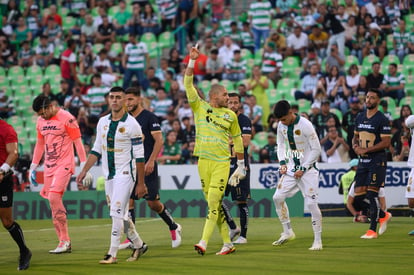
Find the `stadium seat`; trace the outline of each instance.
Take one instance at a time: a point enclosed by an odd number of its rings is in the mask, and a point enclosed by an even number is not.
[[[345,70],[348,70],[350,66],[354,64],[359,65],[360,65],[357,57],[352,55],[348,55],[346,56],[345,65]]]
[[[407,95],[409,95],[414,96],[414,78],[413,74],[408,74],[410,75],[405,76],[405,91]]]
[[[161,49],[170,48],[174,46],[175,42],[174,36],[171,32],[167,31],[164,32],[160,34],[159,33],[158,40],[158,44]]]
[[[268,97],[270,107],[271,106],[276,103],[280,100],[284,99],[283,97],[283,93],[276,89],[268,89],[267,88],[266,93]]]
[[[342,119],[343,115],[342,112],[338,109],[334,108],[332,108],[331,107],[330,112],[335,114],[342,123]]]
[[[289,94],[293,95],[294,89],[295,91],[296,82],[294,79],[288,78],[282,78],[282,79],[278,81],[276,89],[282,94]]]
[[[241,56],[243,60],[245,60],[252,59],[253,57],[253,55],[249,49],[244,48],[242,49],[241,50]]]
[[[26,79],[30,81],[30,86],[34,89],[33,87],[41,87],[45,81],[43,74],[43,71],[41,67],[36,65],[35,65],[28,67],[26,73]]]
[[[64,16],[62,22],[62,30],[65,32],[67,32],[71,30],[76,24],[76,18],[75,18],[71,16]]]
[[[268,134],[268,132],[264,131],[260,131],[262,132],[259,132],[254,135],[253,142],[260,148],[264,147],[268,142],[267,138]]]
[[[25,73],[23,68],[17,65],[13,66],[8,69],[8,77],[9,81],[12,81],[12,79],[17,78],[19,77],[17,76],[24,76]]]
[[[61,77],[61,70],[59,66],[54,64],[47,66],[44,73],[45,78],[51,83],[55,81],[56,81],[56,79]]]
[[[112,17],[117,14],[120,9],[118,5],[113,5],[115,6],[110,7],[108,11],[108,15]]]
[[[403,60],[403,68],[411,73],[413,71],[414,65],[414,54],[409,54],[405,56]],[[408,74],[405,74],[405,76],[408,76]]]
[[[400,60],[399,60],[398,56],[389,54],[387,55],[383,58],[382,63],[383,67],[386,67],[388,70],[388,65],[392,63],[394,63],[398,65],[400,64]]]
[[[92,50],[94,54],[98,54],[99,52],[104,46],[102,43],[96,43],[92,46]]]
[[[295,57],[291,56],[287,56],[283,61],[283,63],[282,68],[283,72],[287,72],[296,71],[297,68],[300,67],[299,60]]]
[[[304,112],[309,113],[311,109],[311,102],[305,99],[299,99],[297,102],[297,103],[299,107],[299,112]]]
[[[365,57],[364,58],[362,64],[362,71],[370,71],[372,66],[372,63],[376,62],[380,62],[380,60],[378,56],[372,54]]]
[[[400,106],[405,105],[413,106],[414,102],[413,96],[409,95],[405,96],[402,100],[401,98],[400,105]]]
[[[394,46],[393,45],[393,41],[394,39],[393,34],[388,34],[386,37],[386,47],[388,51],[389,51],[393,50]]]
[[[227,90],[229,92],[233,91],[235,90],[234,85],[234,83],[230,80],[228,80],[224,79],[226,80],[221,80],[219,84],[223,85]]]
[[[211,87],[211,82],[206,80],[202,80],[198,86],[203,93],[206,99],[208,98],[208,93]]]
[[[388,109],[387,111],[391,113],[394,117],[394,115],[396,112],[396,103],[394,99],[390,97],[384,96],[386,97],[381,98],[381,100],[385,100],[388,104]],[[381,111],[383,111],[382,106],[380,106]],[[399,113],[398,111],[398,115],[399,117]]]
[[[157,42],[157,40],[155,34],[151,32],[147,32],[145,33],[140,37],[140,41],[143,42],[148,45],[153,42]]]

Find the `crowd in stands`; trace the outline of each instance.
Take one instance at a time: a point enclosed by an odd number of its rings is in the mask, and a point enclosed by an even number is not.
[[[15,122],[16,118],[26,116],[20,136],[29,143],[35,135],[32,114],[28,112],[32,97],[42,92],[74,115],[81,126],[84,144],[93,144],[96,123],[101,116],[109,113],[106,96],[111,86],[139,86],[147,108],[159,117],[164,138],[164,147],[158,161],[163,164],[192,163],[196,161],[192,154],[195,136],[193,115],[185,95],[183,80],[185,66],[189,62],[188,49],[198,43],[201,54],[195,65],[194,72],[200,96],[208,100],[208,91],[212,83],[219,83],[241,95],[244,114],[251,119],[255,134],[251,145],[252,162],[277,162],[275,133],[278,122],[271,116],[273,104],[281,99],[289,100],[297,112],[311,120],[318,132],[323,150],[321,161],[330,163],[347,161],[356,157],[350,146],[354,127],[354,118],[364,107],[364,96],[368,89],[381,89],[384,97],[380,107],[389,117],[393,136],[389,156],[389,160],[402,161],[407,159],[411,135],[403,120],[412,113],[414,54],[414,21],[409,0],[332,0],[328,1],[308,0],[266,0],[242,1],[248,10],[236,11],[236,1],[210,0],[71,0],[11,0],[0,2],[2,21],[0,33],[0,116]],[[161,46],[163,37],[170,37],[166,47]]]

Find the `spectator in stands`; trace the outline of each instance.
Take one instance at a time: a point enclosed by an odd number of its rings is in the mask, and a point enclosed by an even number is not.
[[[310,34],[312,30],[312,25],[313,27],[314,21],[313,17],[309,12],[309,6],[308,8],[307,4],[303,3],[299,14],[294,17],[294,23],[296,26],[300,26],[302,29],[306,34]]]
[[[182,128],[181,129],[181,124],[180,120],[176,118],[177,119],[174,119],[171,126],[172,126],[172,130],[176,133],[176,144],[177,142],[180,146],[182,151],[183,150],[186,149],[188,145],[186,139],[186,137]]]
[[[255,51],[259,50],[261,47],[262,40],[265,41],[269,35],[272,12],[271,6],[269,1],[262,0],[258,0],[251,3],[248,12],[249,20],[254,37],[254,41]],[[284,1],[278,1],[279,4],[286,3],[290,4],[292,2],[289,0]],[[285,12],[285,8],[278,7],[280,12],[281,11]]]
[[[211,29],[207,31],[206,32],[205,36],[207,37],[211,37],[213,41],[213,43],[218,43],[221,38],[223,37],[224,33],[219,24],[219,23],[218,19],[214,19],[214,17],[211,21]],[[207,52],[203,54],[208,54]]]
[[[325,58],[327,54],[326,51],[327,45],[328,47],[329,36],[327,32],[323,31],[319,24],[316,24],[312,26],[312,30],[310,35],[309,33],[309,44],[313,46],[315,49],[318,55],[321,59]]]
[[[14,30],[11,40],[14,43],[18,45],[19,45],[24,41],[32,41],[33,36],[30,30],[27,26],[24,17],[19,17],[17,21],[17,26]]]
[[[350,16],[347,20],[344,25],[345,31],[345,46],[352,50],[352,42],[357,33],[357,30],[358,26],[356,25],[355,18],[354,16]]]
[[[37,5],[34,4],[30,6],[30,8],[29,13],[25,16],[27,16],[26,19],[28,27],[32,34],[33,38],[33,39],[41,35],[42,31],[42,27],[43,27],[41,15],[39,13],[39,9]]]
[[[140,84],[141,84],[141,88],[145,91],[150,88],[150,80],[154,78],[155,78],[155,68],[151,66],[146,70],[146,73],[144,79]],[[153,92],[154,96],[155,96],[155,91]],[[158,80],[159,82],[159,79]]]
[[[392,26],[387,14],[385,12],[384,7],[380,6],[378,6],[376,7],[376,11],[377,15],[374,17],[374,21],[373,22],[377,23],[380,28],[382,33],[387,34],[393,33],[392,32]]]
[[[319,79],[319,73],[318,75],[319,68],[317,64],[313,64],[310,69],[310,74],[306,75],[302,80],[300,90],[295,91],[295,99],[297,100],[301,99],[305,99],[310,101],[313,102],[317,87]]]
[[[272,45],[272,42],[275,46],[276,52],[281,55],[284,56],[286,55],[286,49],[287,45],[286,43],[286,39],[283,35],[283,34],[278,33],[277,30],[272,30],[270,33],[269,37],[266,40],[264,44],[264,49],[265,49],[271,45]]]
[[[326,84],[326,93],[328,94],[332,93],[331,92],[337,84],[340,74],[339,70],[337,66],[331,66],[328,71],[327,69],[327,74],[325,78]]]
[[[252,95],[250,95],[246,98],[245,103],[243,106],[243,113],[250,119],[255,132],[260,132],[264,130],[262,120],[264,114],[262,106],[258,105],[257,103],[256,96]],[[267,117],[266,119],[266,124],[267,122]]]
[[[177,20],[176,25],[182,25],[187,30],[183,30],[186,34],[190,41],[194,41],[195,27],[195,21],[193,20],[189,22],[188,21],[198,16],[198,1],[194,0],[179,0],[177,8]],[[177,33],[179,40],[179,45],[183,48],[186,42],[187,37],[183,36],[182,35],[181,31]],[[183,37],[185,37],[186,39],[183,41],[182,40]]]
[[[225,67],[225,74],[223,74],[223,78],[231,81],[236,82],[243,80],[246,78],[246,61],[242,59],[240,50],[235,50],[234,52],[234,56],[230,63],[227,63]]]
[[[384,100],[381,100],[379,104],[382,108],[382,112],[383,112],[385,117],[389,120],[389,121],[391,127],[393,121],[393,117],[391,113],[388,110],[388,101],[383,99]]]
[[[231,29],[231,23],[235,21],[234,18],[232,18],[231,14],[230,9],[226,8],[223,11],[223,16],[219,21],[220,27],[223,31],[225,35],[230,35]],[[233,40],[233,42],[237,43],[237,41]]]
[[[353,96],[357,96],[363,103],[365,100],[366,94],[368,91],[368,82],[366,77],[362,75],[361,74],[360,79],[358,86],[354,92],[353,90]]]
[[[357,57],[360,64],[362,64],[363,58],[366,53],[364,53],[364,49],[366,48],[367,40],[367,36],[368,34],[364,26],[365,25],[358,25],[357,28],[356,34],[353,38],[351,44],[351,53],[352,55]]]
[[[39,44],[36,46],[35,50],[36,64],[42,67],[47,67],[52,62],[54,54],[54,47],[52,43],[48,43],[48,37],[44,35],[41,35]]]
[[[252,31],[251,31],[249,22],[243,22],[242,25],[242,29],[240,34],[242,39],[242,48],[247,49],[252,53],[254,54],[255,50],[254,41],[254,37]]]
[[[0,90],[0,118],[2,119],[6,119],[14,115],[15,113],[14,109],[14,105],[12,99],[7,96],[3,90]]]
[[[167,76],[167,72],[170,71],[174,73],[174,69],[169,67],[168,63],[168,59],[164,58],[161,58],[159,67],[155,70],[155,76],[161,80],[161,82],[163,82],[165,81]]]
[[[42,94],[47,97],[48,97],[51,102],[56,103],[57,103],[57,98],[53,92],[52,92],[50,83],[49,82],[45,82],[44,84],[43,82],[42,89],[41,94]]]
[[[393,159],[395,161],[407,161],[410,152],[410,148],[409,144],[411,143],[412,136],[408,134],[409,135],[402,135],[400,139],[401,145],[401,146],[400,150],[395,152],[395,155]]]
[[[328,140],[324,143],[323,148],[323,150],[327,157],[326,162],[329,163],[336,163],[347,162],[349,161],[349,157],[348,152],[350,148],[349,146],[343,138],[338,135],[338,131],[339,129],[335,127],[330,127],[328,130]]]
[[[60,88],[59,92],[55,95],[58,105],[58,106],[63,108],[65,103],[65,100],[69,93],[69,89],[68,91],[69,86],[68,82],[66,80],[62,79],[60,82]]]
[[[262,65],[261,70],[264,76],[268,77],[274,84],[274,86],[276,86],[281,77],[281,70],[283,63],[282,59],[284,58],[278,53],[277,53],[275,44],[273,42],[269,42],[265,48],[264,51],[262,59]]]
[[[242,39],[241,32],[239,29],[236,21],[232,21],[230,24],[230,31],[228,34],[232,41],[240,47],[242,47]]]
[[[392,157],[393,161],[405,161],[408,156],[409,145],[412,138],[410,131],[410,130],[406,125],[404,120],[401,124],[401,128],[392,135],[390,150]]]
[[[196,135],[196,131],[193,118],[192,119],[193,115],[190,117],[183,117],[181,121],[182,121],[184,134],[187,137],[185,138],[188,143],[193,142],[195,141]]]
[[[134,2],[132,6],[132,15],[130,19],[128,21],[129,33],[131,34],[140,35],[142,34],[141,17],[141,8],[139,4]]]
[[[199,44],[200,53],[202,53],[204,55],[208,55],[214,47],[215,48],[216,48],[215,43],[214,45],[213,38],[210,36],[206,36],[202,44],[201,45]]]
[[[90,121],[86,108],[82,107],[81,107],[78,112],[77,121],[81,132],[82,140],[84,144],[84,145],[89,144],[91,144],[93,135],[94,135],[95,127],[93,127],[92,123],[88,122]]]
[[[83,44],[90,43],[94,43],[96,39],[97,28],[98,27],[94,25],[94,23],[92,15],[88,14],[85,17],[85,25],[84,23],[81,27],[81,43]]]
[[[141,18],[141,22],[142,32],[143,34],[147,32],[153,33],[158,36],[160,29],[158,23],[158,19],[157,15],[154,11],[151,4],[146,4],[144,8],[144,11]]]
[[[313,15],[314,20],[318,23],[323,25],[325,31],[330,34],[329,43],[328,42],[327,52],[330,53],[332,48],[335,43],[338,48],[338,52],[339,56],[344,56],[345,38],[345,30],[340,21],[336,17],[333,11],[329,11],[324,4],[320,6],[321,13],[317,13]]]
[[[167,164],[169,165],[174,164],[178,164],[180,159],[181,159],[181,148],[180,144],[176,142],[177,138],[177,133],[172,130],[167,133],[163,147],[161,154],[162,155],[157,158],[157,161],[161,164]]]
[[[175,48],[171,48],[169,53],[168,66],[169,67],[173,69],[175,74],[178,74],[180,71],[180,66],[182,62],[182,58],[181,58],[177,49]]]
[[[359,11],[359,9],[357,3],[356,4],[354,0],[345,0],[345,13],[349,15],[350,16],[357,16]]]
[[[127,24],[128,19],[132,17],[132,13],[126,9],[126,4],[124,0],[120,0],[118,5],[119,9],[114,16],[113,25],[115,26],[115,30],[117,35],[124,35],[130,32]]]
[[[302,64],[303,70],[300,75],[300,78],[302,78],[307,75],[310,74],[310,70],[313,65],[317,65],[318,67],[318,71],[320,71],[321,67],[322,59],[318,56],[313,47],[309,47],[305,58],[303,59],[302,60]]]
[[[347,134],[347,143],[350,148],[352,148],[352,141],[354,133],[355,125],[355,120],[357,115],[361,110],[361,105],[360,101],[358,97],[351,97],[349,100],[350,107],[348,111],[343,115],[342,122],[342,127],[345,131]],[[351,159],[356,158],[357,156],[353,150],[349,150],[349,155]]]
[[[366,47],[363,52],[364,57],[370,54],[374,54],[377,56],[379,56],[380,60],[384,60],[383,59],[387,53],[386,43],[386,39],[385,35],[381,30],[377,23],[371,23],[369,26],[370,31],[370,35],[367,40]]]
[[[268,142],[264,147],[259,150],[259,162],[262,163],[278,163],[277,150],[276,136],[273,132],[269,132],[267,135],[267,140]]]
[[[399,6],[395,2],[397,1],[393,0],[389,0],[388,3],[389,4],[385,7],[385,11],[387,15],[388,16],[392,26],[395,28],[399,25],[401,14]]]
[[[112,71],[113,73],[111,64],[108,58],[108,52],[106,49],[102,48],[99,52],[94,61],[92,66],[95,73],[110,73],[111,75]]]
[[[65,97],[64,109],[68,110],[73,116],[77,117],[80,108],[83,107],[88,108],[90,104],[87,98],[88,97],[81,94],[81,90],[79,86],[75,85],[73,88],[71,95],[67,95],[66,99]]]
[[[346,75],[346,84],[352,91],[353,94],[356,90],[360,82],[359,80],[360,78],[359,70],[357,64],[352,64],[349,68]]]
[[[30,45],[29,41],[24,41],[21,43],[21,47],[18,54],[18,65],[25,68],[29,66],[33,65],[34,61],[35,52],[34,51],[30,46]]]
[[[7,6],[7,8],[5,16],[7,19],[7,23],[11,25],[14,29],[17,25],[19,24],[17,24],[18,20],[22,15],[17,4],[17,1],[13,0],[9,0]]]
[[[332,67],[336,66],[342,74],[343,72],[344,74],[345,56],[339,52],[338,47],[336,44],[332,44],[326,60],[326,69],[325,67],[326,72],[329,72],[330,71]]]
[[[382,85],[380,86],[383,91],[384,91],[383,96],[387,96],[392,98],[396,100],[396,104],[398,107],[400,102],[405,96],[405,91],[404,93],[405,83],[405,78],[403,74],[399,72],[398,73],[398,69],[397,64],[393,63],[390,63],[388,69],[388,73],[384,75],[384,79]]]
[[[103,6],[98,6],[98,13],[95,17],[94,15],[94,25],[98,28],[103,22],[103,17],[107,16],[110,23],[112,23],[112,17],[110,17],[107,15],[107,11],[105,7]]]
[[[124,49],[124,53],[122,61],[122,65],[125,70],[124,74],[124,78],[123,87],[125,89],[129,87],[131,82],[134,74],[141,86],[143,86],[142,83],[145,77],[144,73],[146,68],[150,63],[148,51],[146,44],[142,42],[137,42],[137,38],[136,35],[131,33],[129,36],[129,42]]]
[[[348,98],[351,96],[352,92],[350,88],[346,85],[346,81],[344,76],[340,76],[337,81],[336,84],[330,92],[328,92],[328,99],[332,102],[331,104],[331,108],[335,108],[339,110],[343,113],[347,111],[349,107],[348,102]]]
[[[166,119],[167,117],[168,112],[172,112],[174,108],[172,100],[168,97],[166,92],[164,88],[160,87],[157,91],[157,95],[155,99],[153,101],[152,99],[150,110],[152,112],[159,118],[160,122]]]
[[[93,86],[89,88],[87,92],[87,96],[89,104],[89,111],[90,115],[99,118],[99,117],[103,110],[103,106],[106,105],[105,98],[105,94],[109,92],[109,88],[102,85],[102,80],[101,75],[98,73],[92,76],[92,82]]]
[[[251,76],[247,83],[247,90],[251,90],[253,96],[255,96],[255,100],[260,107],[261,105],[262,111],[262,120],[260,125],[267,127],[267,119],[270,113],[270,106],[268,97],[266,93],[266,89],[268,89],[269,85],[269,81],[267,77],[261,73],[261,70],[259,66],[255,65],[252,70]],[[248,97],[246,96],[245,103],[249,104],[247,101]],[[245,113],[246,117],[248,115]]]
[[[409,30],[406,30],[406,24],[404,20],[399,21],[399,28],[396,28],[393,34],[393,48],[390,52],[390,54],[397,55],[399,58],[401,64],[402,64],[405,56],[409,53],[410,49],[410,40],[411,34]]]
[[[93,53],[92,46],[89,44],[85,44],[85,46],[81,49],[79,57],[79,71],[81,75],[89,75],[93,73],[93,65],[95,58],[95,54]]]
[[[49,43],[53,43],[55,47],[56,47],[60,46],[63,39],[62,38],[63,35],[61,26],[59,26],[53,18],[49,18],[47,21],[47,24],[44,30],[43,31],[43,35],[47,36],[48,37],[48,41]]]
[[[170,31],[174,30],[176,27],[176,21],[177,5],[176,1],[170,0],[158,0],[156,2],[158,6],[159,15],[161,18],[161,32]]]
[[[218,53],[219,53],[217,49],[212,49],[206,65],[206,74],[204,78],[206,80],[211,80],[213,79],[222,80],[222,76],[224,69],[224,63]]]
[[[177,117],[174,111],[168,111],[167,116],[166,114],[166,119],[162,120],[160,124],[161,130],[163,134],[163,136],[166,136],[169,131],[173,130],[173,129],[172,125],[174,121]]]
[[[281,1],[276,1],[276,18],[284,18],[290,16],[293,11],[293,7],[295,3],[294,1],[290,0],[279,0]]]
[[[45,20],[44,23],[46,25],[49,19],[53,19],[59,26],[62,26],[62,20],[61,16],[57,13],[57,6],[55,5],[50,5],[49,10],[49,14],[43,19]]]
[[[180,125],[184,128],[185,126],[183,122],[183,119],[187,117],[188,118],[190,119],[190,123],[194,121],[193,118],[193,113],[191,109],[188,101],[187,98],[183,97],[179,99],[179,103],[177,105],[175,109],[175,112],[179,121],[180,121],[183,123]]]
[[[372,68],[372,72],[368,74],[367,79],[367,83],[368,89],[373,89],[371,88],[379,89],[382,84],[384,79],[384,75],[380,72],[381,66],[380,62],[374,62],[371,67]]]
[[[291,35],[288,36],[287,41],[287,48],[286,55],[289,56],[296,56],[302,59],[305,57],[307,46],[308,48],[308,36],[303,32],[302,31],[302,27],[300,26],[295,26],[294,31]]]
[[[331,102],[328,100],[323,100],[321,104],[320,113],[314,116],[312,120],[313,125],[314,125],[317,132],[320,140],[322,140],[326,135],[326,129],[327,122],[329,118],[333,117],[335,122],[334,126],[339,129],[341,125],[339,118],[334,114],[335,113],[330,112],[330,106]]]
[[[116,33],[115,30],[115,26],[111,23],[109,21],[109,17],[105,14],[101,16],[102,18],[102,24],[99,25],[97,29],[95,42],[98,43],[104,43],[109,40],[110,41],[115,42]]]
[[[120,64],[122,60],[122,49],[116,49],[112,46],[116,43],[112,43],[111,41],[105,41],[103,49],[105,49],[107,52],[107,57],[110,63],[111,69],[112,67],[112,72],[121,72],[121,68]],[[121,46],[121,44],[118,45]]]
[[[74,16],[76,19],[75,24],[70,30],[70,34],[76,35],[80,35],[82,26],[85,25],[86,21],[86,17],[87,13],[86,8],[81,8],[80,10],[79,8],[79,13]],[[66,16],[70,16],[69,12]]]
[[[232,59],[234,56],[234,51],[236,50],[240,50],[240,47],[235,43],[233,41],[230,36],[226,36],[224,37],[223,46],[220,47],[218,52],[220,60],[221,59],[223,63],[223,65],[224,65],[228,64]]]
[[[411,115],[413,114],[412,110],[410,106],[411,105],[402,105],[400,111],[400,116],[396,119],[393,121],[392,125],[391,132],[393,135],[397,133],[398,132],[400,132],[398,135],[401,136],[401,130],[403,128],[403,124],[406,119]]]
[[[377,12],[376,7],[382,6],[381,5],[379,2],[379,0],[370,0],[372,1],[368,2],[365,6],[367,10],[368,13],[373,17],[377,16]]]
[[[76,69],[76,64],[77,60],[75,55],[76,43],[74,40],[70,39],[67,42],[67,49],[62,53],[61,58],[60,66],[62,79],[66,80],[69,84],[69,91],[72,91],[73,87],[74,87],[75,83],[81,86],[83,86],[83,84],[78,77],[78,75]]]

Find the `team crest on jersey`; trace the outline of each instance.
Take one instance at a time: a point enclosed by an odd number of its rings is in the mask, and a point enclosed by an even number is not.
[[[279,177],[279,170],[278,168],[273,166],[271,166],[264,168],[260,169],[259,176],[259,183],[265,187],[266,188],[274,188],[278,185],[277,184]]]
[[[228,120],[230,117],[231,116],[227,113],[225,113],[223,117],[225,117],[223,118]]]
[[[119,127],[119,132],[122,133],[126,132],[125,131],[125,127],[121,127],[120,129]]]
[[[103,127],[103,128],[105,132],[108,128],[108,125],[106,125]]]
[[[299,136],[301,133],[300,129],[296,129],[298,130],[295,130],[295,134]]]

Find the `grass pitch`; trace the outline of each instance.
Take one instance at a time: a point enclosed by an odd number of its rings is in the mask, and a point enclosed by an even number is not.
[[[26,240],[33,253],[30,269],[23,272],[30,274],[182,274],[338,274],[368,274],[373,275],[412,274],[412,261],[414,253],[414,238],[406,234],[414,228],[414,219],[405,217],[397,217],[392,219],[385,234],[374,240],[364,240],[359,238],[368,228],[368,224],[354,224],[351,218],[340,218],[328,217],[323,219],[323,251],[307,251],[314,239],[309,218],[292,218],[292,225],[297,238],[278,248],[270,244],[279,237],[281,226],[277,218],[253,218],[249,220],[248,244],[238,245],[235,254],[223,256],[215,256],[222,246],[217,229],[210,242],[205,256],[199,256],[192,246],[200,240],[204,219],[193,218],[177,219],[183,228],[183,243],[178,249],[172,249],[169,233],[165,224],[159,219],[138,219],[137,228],[142,238],[149,245],[149,250],[136,262],[126,262],[131,250],[121,250],[118,254],[118,264],[110,265],[99,265],[98,261],[106,254],[109,245],[111,224],[109,219],[81,220],[69,220],[69,229],[72,240],[72,254],[49,255],[48,250],[56,248],[57,242],[51,220],[19,221],[25,233]],[[2,249],[0,255],[0,274],[17,274],[17,266],[18,248],[4,229],[0,231],[0,237]]]

